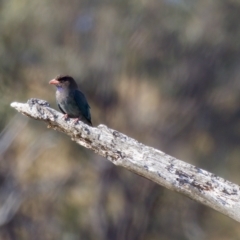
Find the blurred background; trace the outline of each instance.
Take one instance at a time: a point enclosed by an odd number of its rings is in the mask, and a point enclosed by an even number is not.
[[[93,125],[105,124],[145,144],[159,149],[173,156],[212,172],[235,183],[240,184],[240,16],[240,0],[234,0],[100,0],[65,1],[55,0],[0,0],[0,155],[0,240],[26,239],[47,240],[55,239],[70,240],[204,240],[240,239],[240,228],[237,222],[211,209],[197,203],[181,195],[168,190],[128,171],[115,166],[105,159],[73,142],[66,135],[47,129],[44,123],[30,119],[17,113],[8,105],[14,101],[26,102],[31,97],[46,99],[53,108],[57,108],[55,101],[55,88],[47,83],[58,74],[68,74],[73,76],[88,99],[91,106]]]

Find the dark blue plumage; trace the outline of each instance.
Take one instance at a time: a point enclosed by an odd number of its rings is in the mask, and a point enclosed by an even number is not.
[[[80,120],[92,126],[90,110],[90,107],[84,95],[78,88],[77,84],[73,78],[69,76],[59,76],[49,82],[51,84],[56,85],[57,89],[56,94],[56,98],[58,106],[61,111],[61,112],[65,114],[65,118],[69,117],[72,118],[76,118],[76,121]]]

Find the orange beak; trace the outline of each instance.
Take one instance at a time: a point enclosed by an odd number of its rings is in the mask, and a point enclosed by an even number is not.
[[[49,80],[49,84],[56,85],[57,85],[61,82],[57,81],[59,80],[53,79],[50,81]]]

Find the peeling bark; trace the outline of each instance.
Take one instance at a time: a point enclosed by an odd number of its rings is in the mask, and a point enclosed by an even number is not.
[[[212,208],[240,222],[240,187],[224,179],[197,167],[177,159],[151,147],[146,146],[131,138],[115,130],[111,129],[104,125],[100,125],[97,127],[91,127],[81,122],[74,124],[73,120],[64,121],[63,114],[51,108],[47,101],[36,99],[31,99],[26,103],[19,103],[15,102],[10,105],[23,114],[35,119],[44,121],[48,123],[48,127],[65,133],[70,136],[72,140],[85,147],[91,149],[96,153],[105,157],[114,164],[125,168],[150,180],[169,189],[183,194],[196,201]]]

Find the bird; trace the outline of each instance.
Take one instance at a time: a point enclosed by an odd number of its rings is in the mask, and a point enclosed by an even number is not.
[[[57,87],[56,96],[56,101],[58,106],[60,110],[64,115],[64,119],[71,118],[75,118],[74,122],[75,124],[80,120],[89,125],[92,126],[90,107],[85,96],[78,88],[78,86],[74,78],[68,75],[60,75],[49,81],[49,84],[55,85]]]

